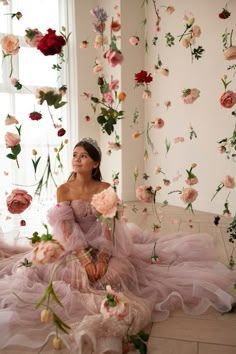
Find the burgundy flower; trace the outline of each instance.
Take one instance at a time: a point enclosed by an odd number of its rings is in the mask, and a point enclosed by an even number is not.
[[[223,10],[220,14],[219,12],[219,16],[218,14],[219,18],[224,19],[228,19],[226,18],[230,17],[231,14],[227,9],[223,8]]]
[[[146,83],[146,84],[150,83],[153,79],[150,72],[148,75],[147,71],[141,70],[140,72],[135,74],[135,79],[137,83],[137,84],[141,84]]]
[[[56,31],[49,28],[47,31],[48,33],[45,35],[43,37],[39,42],[37,46],[37,50],[38,48],[45,56],[49,55],[60,54],[62,50],[62,48],[66,43],[66,42],[62,35],[58,36],[55,33]]]
[[[60,128],[57,133],[58,136],[61,137],[65,135],[66,131],[64,128]]]
[[[26,226],[26,221],[22,219],[21,221],[20,219],[20,226]]]
[[[32,120],[36,120],[37,121],[41,119],[42,118],[42,114],[36,111],[34,111],[29,114],[29,118]]]

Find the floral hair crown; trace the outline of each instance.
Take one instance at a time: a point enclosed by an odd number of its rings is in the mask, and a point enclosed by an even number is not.
[[[98,145],[97,141],[89,137],[85,137],[87,138],[84,138],[80,141],[82,142],[86,142],[93,146],[98,152],[101,158],[101,150],[99,146]]]

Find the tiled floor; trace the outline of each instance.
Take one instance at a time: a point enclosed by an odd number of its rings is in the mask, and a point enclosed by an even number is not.
[[[148,354],[236,354],[236,314],[221,314],[212,309],[200,316],[188,316],[180,311],[173,313],[170,318],[162,322],[153,323],[150,334]],[[223,217],[221,217],[219,225],[215,226],[213,221],[215,215],[203,212],[197,212],[193,215],[181,208],[168,206],[160,209],[163,215],[162,222],[162,229],[158,232],[164,233],[168,233],[176,231],[181,231],[187,234],[202,232],[207,232],[214,236],[216,251],[220,259],[223,263],[228,264],[229,255],[232,250],[232,244],[228,243],[228,238],[226,230],[228,225],[231,220]],[[132,212],[128,207],[127,214],[142,227],[150,228],[156,222],[151,215],[145,216],[142,214],[143,206],[139,204],[137,213]]]
[[[150,329],[150,337],[148,347],[148,354],[236,354],[236,314],[227,314],[223,315],[217,312],[212,308],[208,312],[200,316],[188,316],[180,311],[173,313],[169,319],[162,322],[153,323]],[[163,234],[178,231],[188,234],[202,232],[207,232],[214,236],[216,250],[222,263],[228,264],[228,261],[232,246],[228,241],[226,230],[230,220],[222,217],[218,226],[214,225],[214,215],[209,213],[201,212],[197,212],[193,215],[181,208],[170,206],[159,209],[162,215],[162,227],[160,232]],[[145,205],[138,203],[129,203],[125,213],[129,220],[135,222],[143,229],[152,229],[152,225],[158,223],[155,218],[151,209],[149,209],[147,214],[143,213]],[[24,354],[27,352],[15,350],[0,351],[3,354]],[[59,352],[49,349],[42,352],[46,354]],[[59,354],[64,354],[62,350]],[[136,212],[131,210],[137,209]]]

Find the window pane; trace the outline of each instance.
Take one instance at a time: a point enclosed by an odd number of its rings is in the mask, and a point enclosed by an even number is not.
[[[19,35],[25,35],[25,28],[38,28],[44,34],[48,28],[50,28],[58,30],[58,17],[59,19],[58,10],[58,0],[42,0],[38,1],[32,0],[12,0],[13,7],[12,11],[13,13],[19,11],[23,14],[23,16],[20,21],[13,21],[13,33]]]
[[[58,72],[52,69],[52,64],[57,64],[57,60],[56,56],[44,56],[40,51],[35,48],[29,48],[21,47],[19,54],[19,75],[20,81],[24,83],[24,85],[34,85],[53,86],[53,87],[57,86],[57,78]]]
[[[4,82],[3,81],[3,65],[2,67],[3,59],[2,50],[0,50],[0,83]]]
[[[7,17],[9,17],[5,14],[9,13],[9,6],[5,6],[0,3],[0,20],[1,18],[0,23],[0,33],[6,33],[7,31],[7,19],[8,21]]]

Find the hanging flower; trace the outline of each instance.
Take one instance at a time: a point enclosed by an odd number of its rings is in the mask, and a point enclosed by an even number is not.
[[[192,167],[188,170],[186,168],[187,175],[186,184],[190,185],[194,185],[198,183],[198,179],[194,173],[192,171],[197,165],[198,164],[194,163],[190,166]]]
[[[182,98],[184,103],[187,104],[192,104],[200,95],[200,90],[199,90],[195,88],[191,89],[187,88],[189,89],[184,89],[182,92]]]
[[[183,188],[182,192],[180,197],[183,202],[188,205],[187,206],[186,209],[190,209],[192,213],[193,212],[192,203],[197,199],[198,193],[194,188],[190,187],[188,188]]]
[[[141,185],[136,188],[136,195],[137,199],[144,202],[148,202],[149,203],[153,201],[154,196],[155,192],[151,186],[149,186]]]
[[[233,189],[234,188],[236,184],[235,183],[235,178],[231,176],[227,175],[226,175],[220,184],[218,185],[215,193],[211,199],[211,201],[212,201],[220,190],[224,187],[231,189]]]
[[[19,123],[17,119],[16,120],[15,116],[12,116],[8,114],[5,120],[5,125],[19,124],[17,123]]]
[[[155,128],[159,129],[163,127],[165,123],[163,119],[161,118],[156,118],[155,121],[152,122],[154,128]]]
[[[118,32],[120,30],[121,26],[120,22],[116,20],[112,20],[111,25],[111,30],[114,32]]]
[[[39,41],[37,45],[37,49],[39,49],[45,56],[59,54],[63,51],[62,50],[63,46],[66,44],[66,40],[65,40],[64,36],[60,35],[61,36],[56,35],[56,31],[49,28],[47,31],[48,33],[42,37]]]
[[[225,50],[224,51],[224,58],[227,60],[235,60],[236,58],[236,46],[234,45],[231,46]]]
[[[19,39],[17,36],[10,34],[2,37],[1,42],[2,48],[5,56],[8,55],[15,55],[18,53],[20,48],[19,43]]]
[[[137,46],[140,40],[141,39],[137,36],[131,36],[129,39],[129,43],[134,46]]]
[[[137,86],[148,84],[153,81],[153,79],[151,73],[148,74],[148,72],[143,70],[141,70],[141,71],[135,74],[136,87]]]
[[[26,32],[24,39],[25,37],[25,42],[31,47],[37,47],[38,44],[43,37],[43,34],[36,28],[34,29],[28,28],[24,31]]]
[[[25,211],[30,205],[32,200],[32,196],[28,194],[28,192],[24,190],[20,189],[13,189],[11,193],[7,198],[6,200],[7,206],[8,211],[13,214],[19,214]]]
[[[113,67],[117,66],[117,65],[122,63],[124,58],[121,52],[122,51],[110,49],[104,54],[104,58],[106,58],[107,59],[109,64]]]
[[[37,121],[42,119],[42,114],[40,112],[34,111],[29,114],[29,118],[32,120],[36,120]]]
[[[61,137],[65,135],[66,131],[64,128],[60,128],[57,133],[58,136]]]
[[[220,100],[220,104],[225,108],[231,108],[235,105],[236,101],[236,92],[234,92],[229,90],[225,92],[221,95]]]
[[[89,43],[87,42],[89,41],[83,40],[80,44],[80,48],[82,49],[86,49],[87,48]]]
[[[168,6],[166,7],[166,11],[170,16],[175,10],[176,9],[172,6]]]
[[[231,13],[228,11],[227,6],[226,4],[225,9],[224,7],[220,13],[219,13],[218,17],[221,19],[226,19],[230,17]]]

